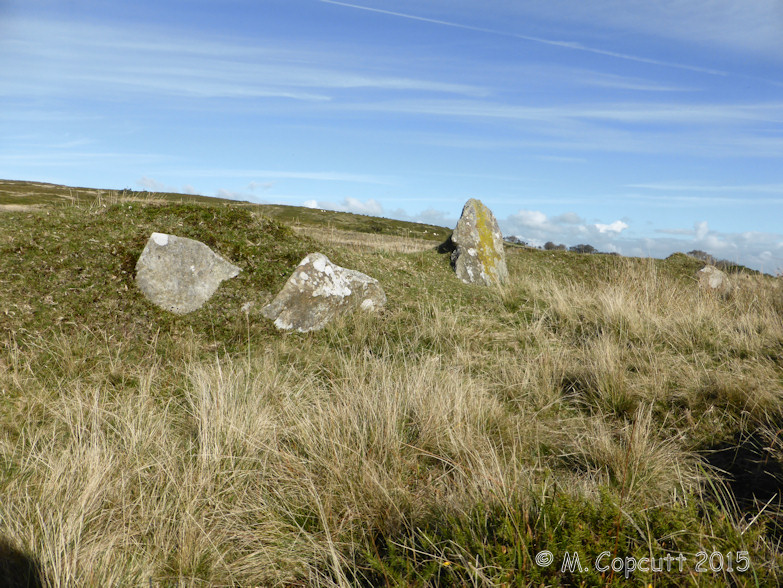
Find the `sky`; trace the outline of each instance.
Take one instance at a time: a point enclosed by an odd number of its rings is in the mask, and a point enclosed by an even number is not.
[[[467,198],[479,198],[492,209],[505,236],[515,235],[531,244],[585,244],[626,255],[663,257],[696,249],[773,274],[783,270],[783,2],[775,0],[352,0],[0,0],[0,178],[101,188],[183,192],[251,201],[315,207],[454,226]]]

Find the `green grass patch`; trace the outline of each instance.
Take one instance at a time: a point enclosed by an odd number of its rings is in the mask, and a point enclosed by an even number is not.
[[[28,213],[5,213],[0,216],[0,283],[2,307],[0,328],[19,335],[87,329],[109,338],[148,341],[155,337],[195,335],[206,343],[232,349],[248,341],[247,317],[240,309],[247,302],[257,306],[272,299],[301,259],[315,248],[314,243],[296,234],[288,227],[244,208],[230,205],[208,207],[196,204],[147,205],[129,202],[99,208],[61,207]],[[169,233],[202,241],[242,269],[238,277],[223,284],[212,299],[199,311],[179,317],[158,309],[144,298],[135,286],[135,263],[152,232]]]
[[[741,534],[733,521],[713,504],[700,504],[698,498],[690,496],[675,504],[629,512],[627,508],[622,509],[608,491],[601,491],[599,500],[589,500],[551,489],[530,503],[512,499],[508,503],[479,505],[464,513],[435,516],[416,527],[373,538],[363,553],[367,571],[357,579],[367,586],[453,586],[476,585],[509,586],[648,586],[682,586],[697,578],[699,586],[750,585],[776,585],[780,580],[778,565],[770,566],[762,527],[753,527]],[[543,552],[551,553],[551,559],[535,559]]]

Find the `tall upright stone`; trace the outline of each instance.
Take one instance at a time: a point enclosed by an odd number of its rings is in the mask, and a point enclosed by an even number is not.
[[[335,265],[322,253],[311,253],[304,258],[273,301],[261,309],[261,313],[266,317],[273,320],[276,327],[280,330],[307,332],[323,328],[328,322],[341,315],[355,310],[374,311],[380,310],[386,304],[386,296],[378,281],[360,272]]]
[[[477,199],[469,199],[463,209],[462,214],[451,237],[453,250],[451,254],[452,265],[458,278],[466,283],[488,285],[498,285],[504,283],[508,277],[502,234],[495,217],[489,208]]]
[[[147,299],[162,308],[177,314],[185,314],[200,308],[214,293],[222,281],[236,276],[242,270],[214,252],[205,244],[195,240],[156,232],[151,235],[136,264],[136,279],[137,285]]]

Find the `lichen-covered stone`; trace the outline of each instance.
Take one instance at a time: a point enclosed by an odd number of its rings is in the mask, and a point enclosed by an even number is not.
[[[340,315],[358,309],[369,311],[379,310],[386,303],[386,296],[378,281],[360,272],[335,265],[322,253],[311,253],[304,258],[273,301],[261,309],[261,313],[266,317],[273,320],[276,327],[281,330],[294,330],[300,332],[307,332],[323,328],[328,322]]]
[[[166,310],[179,314],[185,314],[200,308],[214,293],[222,281],[236,276],[241,270],[214,252],[206,245],[196,240],[160,233],[153,233],[149,239],[136,264],[136,284],[148,300]]]
[[[716,267],[712,265],[707,265],[696,273],[699,281],[699,285],[702,289],[724,295],[731,293],[733,286],[727,275]]]
[[[489,208],[477,199],[469,199],[464,207],[461,216],[451,237],[454,249],[450,257],[457,277],[466,283],[489,285],[496,285],[504,283],[508,276],[502,235],[495,217]]]

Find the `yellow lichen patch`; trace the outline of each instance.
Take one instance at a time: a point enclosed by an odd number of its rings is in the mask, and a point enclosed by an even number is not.
[[[500,256],[495,247],[492,223],[489,216],[487,208],[482,203],[478,202],[475,207],[476,215],[476,223],[479,240],[478,245],[478,257],[480,261],[486,269],[494,271],[499,260]]]

